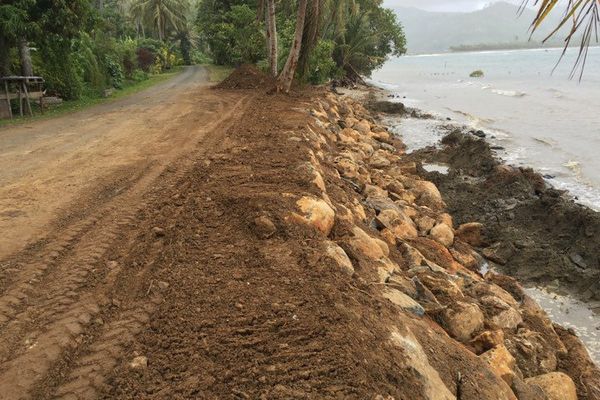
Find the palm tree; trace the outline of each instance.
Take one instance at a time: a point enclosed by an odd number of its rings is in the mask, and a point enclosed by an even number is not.
[[[579,67],[582,75],[585,63],[587,58],[589,46],[593,37],[598,43],[598,26],[600,23],[600,0],[569,0],[567,4],[564,16],[557,26],[544,40],[545,41],[552,37],[570,21],[571,26],[565,40],[564,55],[572,40],[577,32],[583,31],[578,57],[573,68],[572,75],[576,73],[577,68]],[[535,32],[551,13],[555,13],[559,5],[559,0],[523,0],[522,7],[532,4],[538,8],[538,12],[532,24],[532,32]]]
[[[307,8],[308,0],[299,0],[295,31],[294,39],[285,65],[278,79],[278,89],[283,90],[286,94],[290,91],[298,63],[298,62],[302,48],[302,43],[304,34],[306,14]]]
[[[138,20],[151,26],[156,32],[160,41],[164,41],[167,37],[168,29],[172,28],[176,29],[185,23],[188,10],[190,6],[189,0],[134,0],[131,5],[130,12],[133,17]]]

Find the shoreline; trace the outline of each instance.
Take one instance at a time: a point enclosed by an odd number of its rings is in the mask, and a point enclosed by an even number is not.
[[[406,158],[416,163],[417,175],[436,184],[448,205],[449,213],[455,217],[458,224],[474,221],[483,223],[486,228],[486,241],[477,249],[491,265],[492,269],[516,278],[525,286],[531,288],[541,301],[553,308],[546,311],[557,313],[559,321],[579,328],[578,332],[589,337],[587,341],[589,350],[598,362],[600,350],[594,331],[600,330],[600,319],[587,320],[600,313],[600,265],[596,252],[600,245],[596,237],[600,229],[600,213],[584,204],[577,203],[576,198],[567,191],[554,188],[542,174],[530,168],[514,167],[507,164],[494,151],[494,145],[488,141],[482,131],[477,132],[466,126],[455,125],[449,126],[446,121],[434,117],[419,109],[397,107],[385,107],[384,103],[401,104],[389,101],[388,90],[372,86],[364,92],[373,105],[374,93],[378,103],[374,109],[387,111],[377,120],[387,122],[396,118],[400,120],[425,118],[437,122],[438,127],[447,129],[439,144],[424,146],[409,153]],[[586,319],[568,316],[571,311],[575,314],[586,314]]]

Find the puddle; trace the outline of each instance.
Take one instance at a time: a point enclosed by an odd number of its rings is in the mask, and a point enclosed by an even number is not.
[[[596,315],[586,304],[570,297],[552,293],[544,289],[538,288],[525,288],[527,294],[537,301],[540,306],[544,309],[552,320],[566,328],[572,328],[583,342],[585,344],[592,359],[598,365],[600,365],[600,316]]]
[[[443,164],[433,163],[423,163],[422,165],[424,170],[428,172],[437,172],[444,175],[447,175],[449,171],[449,166]]]
[[[382,121],[384,125],[388,126],[391,132],[400,138],[407,147],[407,152],[411,152],[417,150],[430,146],[436,146],[440,141],[445,133],[440,130],[440,121],[435,119],[404,118],[392,117],[383,117]]]

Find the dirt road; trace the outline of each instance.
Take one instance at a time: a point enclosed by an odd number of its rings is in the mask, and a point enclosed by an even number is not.
[[[123,232],[134,225],[134,216],[144,205],[149,191],[155,189],[158,176],[162,185],[169,185],[191,162],[189,155],[193,153],[196,160],[208,151],[248,104],[249,94],[217,92],[208,87],[207,73],[203,67],[192,67],[165,83],[130,97],[74,114],[0,130],[0,317],[0,399],[34,398],[42,387],[41,382],[67,361],[70,351],[83,339],[81,333],[85,326],[97,328],[102,322],[97,315],[106,304],[105,297],[118,271],[114,268],[98,282],[98,265],[106,266],[106,255]],[[117,325],[107,325],[109,335],[119,334],[124,324],[128,324],[130,335],[145,317],[145,309],[138,308],[122,316]]]
[[[238,96],[216,94],[208,89],[208,74],[204,67],[190,67],[173,79],[130,97],[58,118],[0,129],[0,231],[2,235],[0,242],[0,260],[40,238],[50,229],[49,225],[59,225],[77,215],[85,215],[113,197],[135,187],[140,194],[165,165],[190,150],[208,132],[237,112],[241,104]]]

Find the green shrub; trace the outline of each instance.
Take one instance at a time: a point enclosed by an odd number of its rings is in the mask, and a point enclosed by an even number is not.
[[[473,78],[479,78],[484,77],[484,72],[481,70],[474,70],[469,76]]]
[[[131,77],[133,81],[138,82],[144,81],[148,79],[149,79],[149,74],[141,70],[135,70]]]
[[[315,47],[309,59],[308,72],[308,79],[311,84],[319,84],[324,83],[333,78],[341,76],[343,72],[339,70],[336,63],[333,59],[333,52],[336,44],[332,41],[326,40],[320,40]]]
[[[107,68],[108,73],[110,80],[111,86],[120,90],[123,86],[124,76],[122,67],[120,63],[114,59],[110,57],[106,57],[105,64]]]

